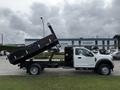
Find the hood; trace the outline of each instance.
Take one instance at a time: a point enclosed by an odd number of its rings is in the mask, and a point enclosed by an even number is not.
[[[96,60],[105,59],[112,61],[112,56],[110,55],[96,54],[95,53],[95,57],[98,59]]]

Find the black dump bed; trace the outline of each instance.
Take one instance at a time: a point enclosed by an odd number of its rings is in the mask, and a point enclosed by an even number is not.
[[[50,29],[52,33],[52,34],[49,35],[33,43],[29,45],[14,52],[9,55],[8,54],[8,58],[11,64],[15,65],[19,63],[21,63],[27,60],[28,59],[29,59],[38,54],[55,46],[60,43],[58,41],[58,40],[51,26],[49,24],[48,26]]]

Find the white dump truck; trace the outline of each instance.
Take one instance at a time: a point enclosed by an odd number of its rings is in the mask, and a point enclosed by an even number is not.
[[[8,58],[11,64],[16,65],[17,65],[21,68],[25,68],[28,74],[29,73],[31,75],[37,75],[41,73],[44,69],[45,68],[51,68],[66,67],[75,68],[77,70],[83,69],[88,70],[88,69],[93,70],[99,74],[106,75],[112,74],[111,73],[112,69],[113,71],[114,66],[112,61],[112,57],[108,55],[97,55],[95,54],[91,51],[85,48],[81,47],[65,47],[64,52],[65,52],[64,57],[64,61],[52,61],[52,59],[53,53],[51,56],[49,60],[50,61],[38,61],[31,59],[34,56],[45,51],[46,50],[53,48],[51,47],[56,47],[57,52],[58,50],[60,45],[58,40],[50,24],[48,24],[48,26],[52,34],[49,35],[27,46],[11,53],[8,56]]]

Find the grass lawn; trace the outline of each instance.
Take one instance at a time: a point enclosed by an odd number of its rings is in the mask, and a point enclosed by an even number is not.
[[[87,76],[47,76],[49,77],[45,76],[0,76],[0,90],[120,90],[120,77],[116,76],[106,76],[92,75],[94,76],[89,75]]]

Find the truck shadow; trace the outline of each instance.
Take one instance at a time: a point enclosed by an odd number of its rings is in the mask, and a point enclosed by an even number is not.
[[[61,69],[63,68],[55,69],[48,69],[48,68],[44,70],[40,75],[41,76],[78,76],[83,75],[81,76],[86,75],[87,76],[88,75],[92,75],[90,76],[94,75],[98,75],[96,73],[91,70],[81,70],[67,69]]]

